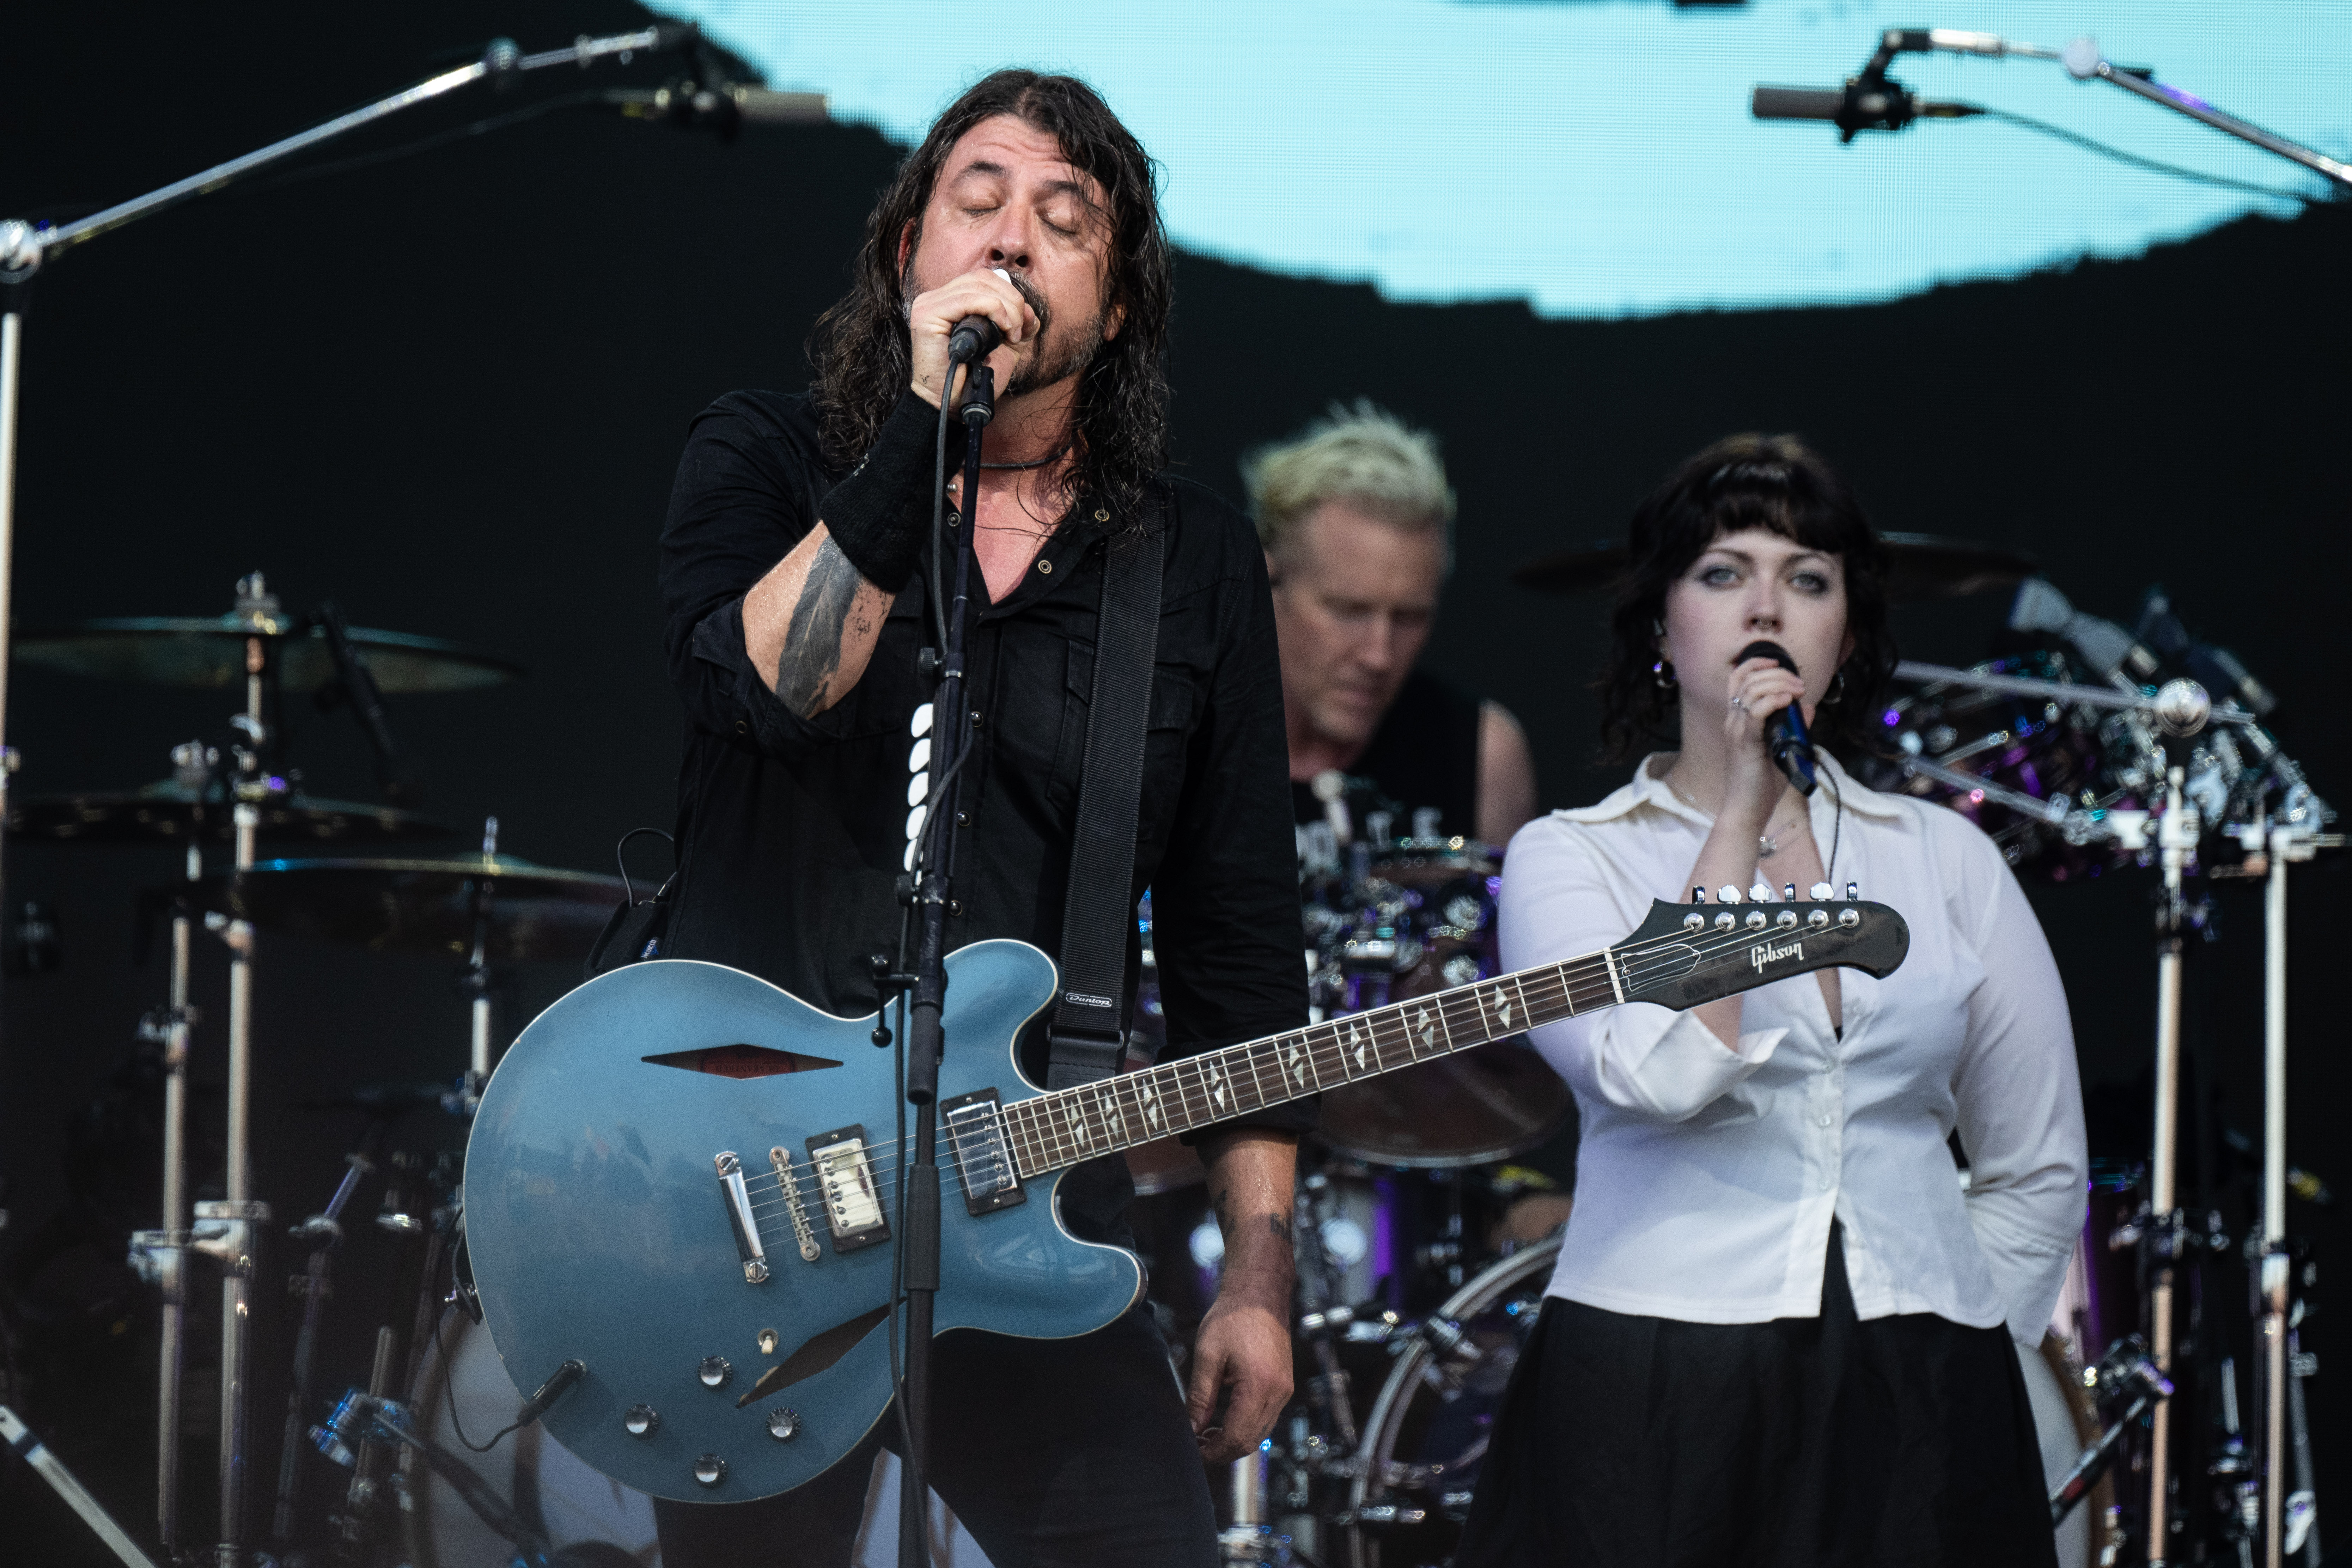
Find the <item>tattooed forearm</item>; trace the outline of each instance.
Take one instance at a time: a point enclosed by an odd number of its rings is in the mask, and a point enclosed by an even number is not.
[[[1290,1245],[1293,1239],[1293,1224],[1289,1217],[1277,1214],[1268,1214],[1265,1217],[1271,1231],[1276,1239],[1286,1246]]]
[[[863,579],[836,545],[827,539],[810,563],[798,600],[786,627],[773,687],[779,699],[797,715],[810,718],[828,705],[829,688],[840,669],[844,635]]]
[[[1221,1188],[1213,1193],[1212,1206],[1222,1235],[1229,1238],[1233,1237],[1237,1224],[1229,1190]],[[1290,1216],[1278,1213],[1269,1212],[1263,1216],[1271,1235],[1286,1247],[1292,1243],[1294,1234],[1293,1222]]]

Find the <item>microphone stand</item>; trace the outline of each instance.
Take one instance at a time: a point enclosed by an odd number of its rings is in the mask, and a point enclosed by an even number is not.
[[[601,37],[579,36],[569,47],[526,55],[509,39],[495,39],[480,58],[236,158],[65,225],[0,219],[0,816],[5,816],[7,784],[18,757],[5,743],[7,663],[10,647],[16,436],[22,393],[21,347],[32,278],[50,257],[157,212],[224,187],[248,174],[407,109],[487,79],[504,82],[519,73],[567,65],[582,69],[608,57],[628,63],[638,51],[654,52],[692,46],[701,38],[697,25],[666,23],[632,32]]]
[[[906,1359],[900,1395],[908,1448],[901,1474],[898,1568],[926,1568],[929,1487],[923,1458],[928,1443],[928,1403],[936,1291],[940,1289],[940,1192],[935,1144],[939,1068],[945,1044],[941,1020],[945,993],[946,920],[961,908],[951,895],[961,763],[970,751],[971,718],[964,694],[969,592],[984,428],[992,416],[993,372],[983,363],[969,369],[960,412],[967,429],[959,510],[947,518],[947,537],[934,539],[934,550],[953,549],[954,567],[934,712],[931,778],[940,781],[929,797],[918,894],[919,916],[908,1031],[905,1098],[916,1111],[912,1146],[901,1166],[903,1229],[898,1240],[901,1283],[907,1298]]]

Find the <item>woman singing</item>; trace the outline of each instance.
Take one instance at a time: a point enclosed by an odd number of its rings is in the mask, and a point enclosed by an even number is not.
[[[1538,1029],[1536,1042],[1574,1089],[1582,1117],[1576,1205],[1546,1300],[1494,1428],[1456,1568],[1534,1564],[1729,1568],[2055,1563],[2035,1428],[2013,1349],[2040,1342],[2084,1216],[2087,1159],[2067,1002],[2037,920],[1993,844],[1956,812],[1859,785],[1827,752],[1866,735],[1894,663],[1881,546],[1840,477],[1794,438],[1738,436],[1690,458],[1635,511],[1605,679],[1604,743],[1627,761],[1646,731],[1672,722],[1680,749],[1643,757],[1630,783],[1595,805],[1536,819],[1511,843],[1500,898],[1502,958],[1509,970],[1561,960],[1622,939],[1657,898],[1688,900],[1692,889],[1854,884],[1908,921],[1909,957],[1884,982],[1845,969],[1792,977],[1683,1014],[1639,1004]],[[1799,703],[1818,742],[1819,789],[1808,799],[1790,785],[1766,752],[1773,715]],[[1759,639],[1778,644],[1797,668],[1741,653]],[[1971,1170],[1964,1191],[1947,1141],[1956,1129]]]

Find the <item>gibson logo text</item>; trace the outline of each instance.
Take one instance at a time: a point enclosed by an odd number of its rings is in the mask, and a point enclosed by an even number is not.
[[[1769,963],[1792,957],[1801,960],[1803,955],[1801,940],[1784,945],[1777,946],[1768,943],[1751,947],[1750,955],[1753,967],[1760,973]]]

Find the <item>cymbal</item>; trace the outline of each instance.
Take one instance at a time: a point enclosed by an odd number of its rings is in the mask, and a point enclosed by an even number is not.
[[[487,891],[485,957],[493,963],[537,960],[577,960],[585,956],[625,893],[620,878],[544,867],[515,858],[475,854],[446,858],[271,859],[247,869],[215,872],[203,879],[205,906],[267,930],[292,931],[378,951],[438,952],[462,957],[471,952],[481,892]]]
[[[258,635],[276,641],[279,686],[289,692],[310,692],[334,683],[338,672],[323,629],[289,619],[232,614],[216,617],[162,617],[96,619],[19,632],[14,641],[14,656],[23,662],[80,675],[181,687],[230,688],[246,678],[246,640]],[[382,691],[388,693],[453,691],[499,684],[520,677],[524,668],[512,659],[438,638],[352,626],[346,635]]]
[[[135,791],[83,793],[11,798],[6,830],[17,840],[78,843],[201,842],[227,843],[235,837],[233,803],[212,792],[212,799],[169,779]],[[454,838],[459,830],[432,817],[388,806],[289,795],[258,803],[258,836],[266,841],[401,843]]]
[[[1530,1045],[1509,1039],[1323,1091],[1318,1138],[1326,1145],[1376,1164],[1414,1167],[1449,1167],[1499,1160],[1540,1145],[1564,1123],[1572,1100],[1567,1085]]]
[[[1904,601],[1957,597],[2023,580],[2039,570],[2034,557],[2023,552],[1989,542],[1916,533],[1882,532],[1879,537],[1890,554],[1889,597]],[[1529,559],[1511,570],[1512,582],[1538,592],[1564,595],[1607,590],[1626,569],[1625,549],[1622,540],[1604,540]]]

